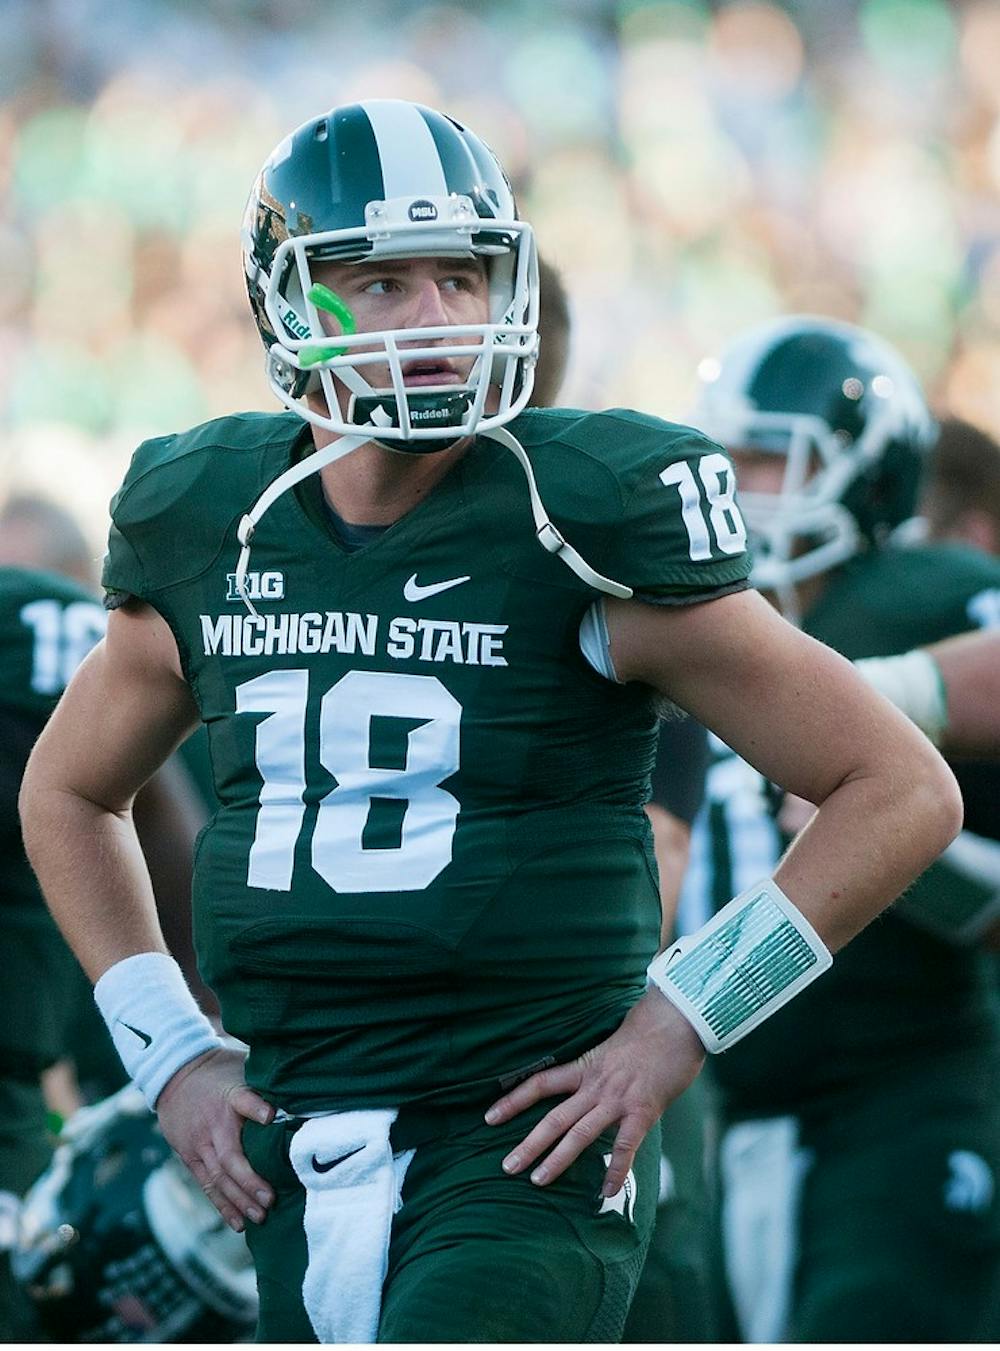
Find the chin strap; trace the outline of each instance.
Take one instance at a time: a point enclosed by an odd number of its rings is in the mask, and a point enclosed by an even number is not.
[[[371,440],[371,430],[363,434],[340,437],[296,463],[276,478],[261,494],[250,510],[241,517],[237,533],[241,549],[236,570],[236,588],[252,616],[259,617],[248,593],[247,580],[252,537],[262,517],[283,493],[312,474]],[[555,555],[583,581],[598,591],[623,599],[631,598],[634,590],[594,570],[567,541],[550,520],[540,497],[531,463],[521,443],[503,427],[481,433],[485,438],[492,439],[515,455],[525,474],[537,539],[546,551]]]
[[[236,570],[236,588],[250,613],[256,618],[258,614],[249,596],[246,581],[249,564],[251,543],[257,525],[276,500],[287,490],[327,465],[336,461],[370,440],[370,431],[362,435],[345,436],[338,438],[304,458],[277,477],[262,493],[252,507],[241,519],[237,532],[241,549]]]
[[[628,599],[633,596],[633,589],[594,570],[563,536],[550,520],[540,496],[530,461],[520,442],[503,427],[481,433],[484,437],[494,440],[514,454],[523,469],[527,482],[532,513],[538,541],[546,551],[555,555],[583,581],[594,589],[618,598]]]

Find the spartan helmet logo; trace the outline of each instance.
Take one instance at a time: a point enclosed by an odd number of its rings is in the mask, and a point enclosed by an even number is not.
[[[619,1214],[626,1222],[634,1224],[634,1209],[637,1192],[637,1185],[633,1170],[629,1169],[621,1188],[612,1197],[602,1197],[601,1204],[598,1214],[615,1213]],[[605,1165],[609,1165],[613,1156],[609,1153],[603,1156]]]

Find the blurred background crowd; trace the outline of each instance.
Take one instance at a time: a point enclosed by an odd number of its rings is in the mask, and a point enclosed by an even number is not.
[[[236,232],[249,186],[264,157],[287,130],[322,108],[361,96],[399,96],[438,105],[478,129],[507,166],[545,254],[562,269],[577,322],[566,402],[633,405],[667,417],[684,417],[698,361],[744,325],[785,310],[813,311],[866,324],[893,340],[913,362],[935,403],[996,431],[1000,423],[1000,9],[996,0],[479,0],[117,0],[3,0],[0,51],[0,489],[43,486],[77,510],[100,541],[108,502],[136,440],[242,407],[271,408],[256,334],[247,314]]]

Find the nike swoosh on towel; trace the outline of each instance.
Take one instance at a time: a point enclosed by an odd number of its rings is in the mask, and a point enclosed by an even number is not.
[[[312,1166],[317,1173],[325,1173],[330,1171],[345,1161],[363,1150],[366,1146],[362,1145],[347,1153],[328,1161],[319,1161],[315,1155],[312,1156]]]

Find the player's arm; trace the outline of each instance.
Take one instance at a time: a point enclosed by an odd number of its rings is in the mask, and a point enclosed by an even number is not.
[[[1000,754],[1000,631],[966,633],[895,657],[863,659],[855,664],[864,678],[912,719],[936,744],[953,753]]]
[[[746,947],[739,940],[721,960],[726,943],[703,943],[701,983],[739,1004],[748,978],[759,988],[782,984],[782,962],[768,966],[769,939],[812,962],[815,970],[885,907],[943,850],[961,827],[962,803],[952,773],[924,736],[867,686],[844,659],[787,624],[754,592],[743,592],[689,607],[656,607],[618,601],[606,606],[611,652],[619,679],[649,683],[688,710],[772,781],[820,804],[818,812],[782,860],[773,877],[780,893],[749,916],[751,898],[742,911],[746,934],[763,927]],[[696,1076],[705,1054],[694,1022],[657,988],[650,988],[609,1039],[574,1062],[536,1074],[493,1106],[487,1120],[504,1121],[543,1097],[567,1093],[504,1162],[508,1172],[520,1172],[551,1152],[531,1173],[542,1184],[559,1175],[599,1133],[618,1122],[618,1133],[603,1189],[606,1196],[620,1189],[639,1143],[664,1109]],[[768,999],[765,1014],[781,1004]]]
[[[832,951],[836,951],[890,903],[952,840],[962,825],[962,803],[952,772],[925,738],[860,681],[849,662],[784,621],[757,593],[749,591],[678,609],[613,602],[608,608],[613,655],[620,678],[651,683],[697,716],[769,780],[820,805],[820,810],[780,863],[774,878]]]
[[[242,1215],[257,1218],[271,1198],[270,1189],[248,1166],[239,1144],[241,1118],[269,1119],[271,1108],[242,1083],[242,1057],[222,1048],[166,953],[148,872],[131,817],[136,793],[193,727],[198,714],[182,676],[175,642],[164,620],[148,606],[131,603],[111,614],[106,637],[81,664],[30,757],[20,795],[24,842],[55,920],[90,978],[98,983],[97,998],[126,1067],[156,1106],[165,1133],[232,1227],[242,1228]]]

